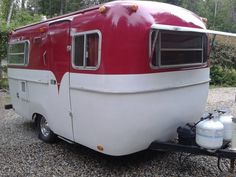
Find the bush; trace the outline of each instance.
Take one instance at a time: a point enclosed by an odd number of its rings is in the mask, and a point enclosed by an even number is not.
[[[223,68],[220,66],[214,66],[212,67],[211,68],[211,73],[210,71],[211,81],[211,85],[222,86],[231,86],[236,87],[236,70],[234,69]]]
[[[5,32],[1,32],[0,30],[0,62],[1,60],[1,59],[5,58],[7,53],[7,47],[8,35],[6,31]]]
[[[0,72],[2,72],[4,73],[2,73],[0,73],[0,90],[1,89],[8,89],[8,79],[3,77],[1,79],[1,76],[4,76],[1,74],[5,73],[3,74],[5,75],[6,73],[7,75],[7,66],[2,66],[4,67],[0,67]]]
[[[211,65],[212,65],[210,73],[211,79],[211,85],[220,86],[231,86],[236,87],[236,47],[233,45],[228,44],[226,43],[222,43],[216,42],[212,51],[210,59],[211,59]]]
[[[8,79],[7,78],[3,78],[1,79],[0,80],[0,89],[7,89],[8,91]]]

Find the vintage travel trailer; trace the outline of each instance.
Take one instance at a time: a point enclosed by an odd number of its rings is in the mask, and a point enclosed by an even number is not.
[[[146,1],[116,1],[51,19],[14,30],[11,34],[9,40],[8,63],[8,69],[10,93],[13,107],[18,114],[30,120],[36,121],[38,125],[40,138],[47,142],[53,142],[57,136],[66,140],[78,143],[103,153],[116,156],[134,153],[148,148],[153,141],[167,141],[176,135],[176,128],[184,123],[197,121],[204,112],[208,93],[209,78],[208,45],[208,33],[236,36],[232,34],[207,30],[205,25],[204,19],[185,9],[170,4]]]

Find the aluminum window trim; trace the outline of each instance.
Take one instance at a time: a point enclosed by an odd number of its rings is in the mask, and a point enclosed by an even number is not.
[[[196,48],[190,49],[192,48],[186,49],[188,48],[179,49],[181,48],[176,49],[172,48],[162,48],[159,50],[164,51],[203,51],[203,48]]]
[[[159,31],[160,39],[156,39],[158,40],[158,48],[157,46],[158,53],[157,51],[158,56],[156,56],[156,58],[158,65],[156,66],[161,67],[161,58],[162,56],[161,51],[162,45],[161,41],[162,37],[161,35],[161,31]]]
[[[203,33],[213,34],[218,35],[229,36],[236,37],[236,33],[223,32],[219,31],[205,29],[197,28],[187,27],[177,26],[169,25],[157,24],[153,24],[151,27],[152,30],[165,30],[169,31],[186,32]]]
[[[202,63],[204,63],[204,36],[202,34]],[[208,47],[206,45],[206,50],[208,50]]]
[[[169,31],[167,30],[169,29],[165,29],[151,28],[150,32],[149,33],[149,58],[150,64],[151,69],[176,68],[187,67],[194,66],[205,65],[207,64],[207,60],[206,62],[202,62],[204,61],[204,42],[204,33],[202,33],[202,49],[200,50],[198,50],[202,52],[201,64],[200,62],[190,63],[183,64],[171,65],[162,65],[161,62],[160,57],[161,59],[161,35],[163,30],[165,31]],[[156,46],[156,50],[158,50],[158,52],[156,52],[156,60],[157,66],[153,65],[152,58],[153,57],[151,53],[152,45],[152,39],[151,37],[153,32],[156,32],[154,31],[158,32],[158,36],[160,36],[157,38],[158,46]],[[168,30],[173,32],[174,32],[178,34],[178,32],[190,32],[188,31],[181,31],[175,30],[177,31],[171,30]],[[178,50],[174,50],[172,51],[176,51]],[[193,51],[192,49],[191,51]]]
[[[154,69],[158,69],[169,68],[177,68],[186,67],[195,66],[206,65],[206,63],[191,63],[187,64],[183,64],[169,65],[162,65],[157,67],[156,65]]]
[[[87,58],[87,52],[86,54],[87,50],[87,35],[89,34],[84,34],[83,37],[84,35],[84,40],[83,53],[83,67],[85,68],[87,65],[87,61],[85,60],[87,60],[86,56]]]
[[[157,51],[157,49],[159,45],[159,39],[158,39],[160,32],[160,30],[156,29],[151,29],[151,31],[149,33],[149,47],[148,52],[149,50],[149,56],[150,64],[149,64],[152,69],[154,68],[155,69],[154,67],[156,67],[158,66],[154,66],[152,63],[152,60],[154,52],[154,51],[151,50],[153,49]],[[154,37],[156,37],[155,39],[157,43],[158,41],[158,46],[157,44],[154,48],[152,45],[152,33],[153,33],[156,32],[157,34],[158,35]],[[159,66],[159,63],[158,58],[160,54],[159,49],[157,53],[156,51],[156,64],[157,62]]]
[[[22,66],[27,67],[29,63],[30,57],[29,58],[30,54],[30,47],[31,45],[29,40],[23,40],[19,41],[9,42],[8,45],[7,62],[8,66]],[[26,49],[25,45],[24,47],[24,63],[21,64],[17,63],[11,63],[9,62],[9,58],[8,56],[12,54],[16,54],[14,53],[9,53],[9,45],[19,44],[23,43],[24,43],[24,45],[27,43],[28,45],[28,49],[27,54],[25,51]],[[23,53],[21,54],[18,55],[22,55]],[[27,62],[26,60],[27,58]]]
[[[25,55],[25,53],[10,53],[7,55]]]
[[[72,36],[72,48],[71,53],[72,67],[73,69],[82,70],[96,70],[100,67],[101,61],[101,57],[102,41],[102,34],[100,30],[88,30],[90,31],[86,31],[75,33],[74,33],[70,36]],[[85,48],[86,43],[86,39],[88,34],[94,34],[94,33],[98,34],[98,62],[96,66],[95,67],[91,66],[86,66],[85,61],[86,60],[85,57],[86,53],[85,55],[86,47]],[[75,62],[75,55],[74,57],[75,51],[75,38],[78,36],[84,36],[84,53],[83,62],[83,66],[76,66],[74,60]]]

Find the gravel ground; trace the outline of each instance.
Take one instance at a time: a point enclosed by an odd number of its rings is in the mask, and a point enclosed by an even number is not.
[[[26,121],[12,111],[7,111],[2,108],[9,100],[7,93],[0,92],[0,172],[0,176],[20,177],[33,176],[41,176],[45,177],[54,176],[58,177],[63,176],[157,176],[161,177],[180,176],[197,176],[201,177],[205,176],[209,177],[220,176],[226,176],[219,173],[216,163],[217,159],[212,157],[196,156],[192,156],[186,159],[181,165],[178,160],[180,153],[165,153],[149,151],[145,151],[123,157],[112,157],[100,154],[78,144],[72,145],[62,141],[52,145],[44,143],[37,138],[37,133],[32,122]],[[235,100],[236,88],[217,88],[210,90],[207,108],[206,108],[209,112],[217,108],[228,107],[235,116],[236,114],[236,105]]]

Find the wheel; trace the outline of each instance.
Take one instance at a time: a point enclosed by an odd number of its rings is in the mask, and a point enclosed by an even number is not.
[[[37,120],[38,129],[39,133],[39,139],[40,139],[47,143],[54,143],[57,139],[57,137],[50,128],[46,119],[42,116],[40,116]]]

